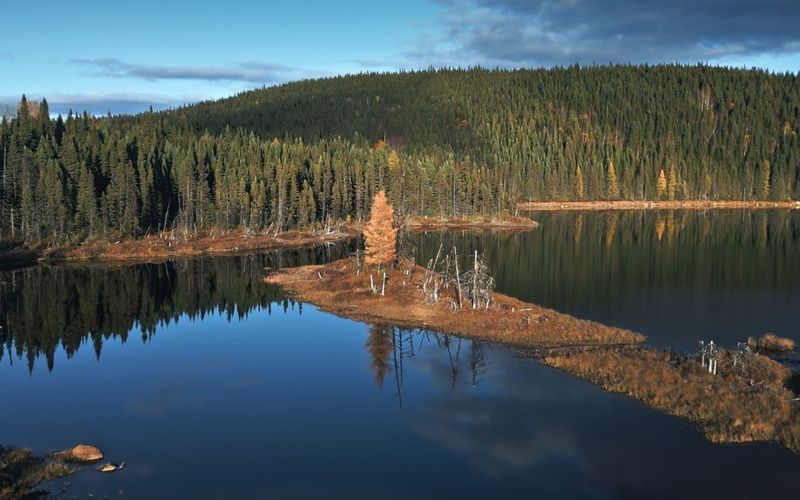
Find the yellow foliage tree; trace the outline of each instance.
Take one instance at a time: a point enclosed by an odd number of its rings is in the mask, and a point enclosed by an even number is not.
[[[762,163],[761,168],[759,174],[759,195],[760,199],[765,200],[770,197],[770,189],[771,165],[770,160],[764,159]]]
[[[388,166],[390,171],[394,175],[399,174],[400,170],[400,160],[396,150],[392,149],[389,155],[388,160]]]
[[[614,161],[609,161],[609,165],[607,173],[607,194],[608,198],[617,198],[619,195],[619,187],[617,177],[615,170]]]
[[[662,200],[666,194],[667,188],[667,182],[664,170],[662,168],[659,172],[657,182],[657,197]]]
[[[669,177],[667,185],[667,195],[669,200],[675,200],[676,198],[679,180],[678,179],[678,175],[676,170],[673,165],[670,169],[669,173]]]
[[[393,225],[394,209],[387,199],[384,191],[380,191],[374,196],[370,218],[364,231],[365,241],[365,264],[370,265],[383,265],[393,262],[396,258],[396,248],[397,230]]]
[[[583,198],[585,193],[584,181],[582,173],[580,166],[578,166],[576,172],[575,189],[575,193],[577,198]]]

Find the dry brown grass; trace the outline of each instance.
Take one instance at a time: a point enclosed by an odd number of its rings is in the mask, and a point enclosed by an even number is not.
[[[753,349],[766,351],[781,352],[792,351],[796,348],[796,344],[794,340],[787,338],[779,337],[772,333],[767,333],[760,337],[748,337],[747,345]]]
[[[379,290],[383,276],[375,270],[367,270],[356,275],[356,259],[344,259],[327,265],[292,268],[267,276],[264,281],[280,285],[298,297],[332,313],[360,320],[393,324],[413,328],[428,328],[443,332],[520,347],[533,347],[575,345],[610,345],[640,343],[646,340],[641,334],[580,319],[496,293],[489,309],[474,310],[466,306],[461,310],[452,309],[458,298],[454,288],[442,291],[442,297],[437,304],[427,304],[421,286],[425,272],[423,268],[405,260],[395,269],[389,269],[385,295],[373,294],[370,288],[370,271]]]
[[[626,394],[669,414],[696,422],[711,441],[718,442],[777,441],[800,453],[800,414],[794,394],[785,386],[791,375],[788,369],[767,357],[752,353],[741,353],[724,350],[720,352],[718,375],[712,375],[696,360],[689,357],[647,348],[585,351],[565,351],[546,354],[541,358],[545,363],[582,377],[599,385],[608,391]]]
[[[101,241],[86,242],[78,246],[58,247],[44,250],[41,255],[42,260],[53,261],[96,261],[119,262],[124,261],[157,262],[172,258],[191,257],[205,255],[228,255],[282,248],[293,248],[329,242],[346,241],[359,235],[359,227],[355,225],[345,225],[329,233],[309,230],[292,230],[275,235],[265,234],[250,235],[237,231],[221,233],[205,232],[183,236],[177,232],[172,232],[135,239],[122,240],[117,242]]]

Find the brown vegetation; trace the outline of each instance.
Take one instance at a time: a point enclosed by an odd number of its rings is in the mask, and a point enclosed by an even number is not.
[[[414,231],[422,231],[442,229],[484,230],[499,231],[526,231],[538,227],[539,223],[527,217],[518,217],[507,215],[505,216],[493,216],[465,218],[446,218],[424,217],[414,217],[405,219],[403,223],[403,228]]]
[[[206,232],[184,235],[177,232],[167,232],[136,239],[129,239],[118,241],[91,241],[75,246],[19,248],[0,253],[0,263],[7,264],[21,255],[27,258],[27,263],[36,258],[49,262],[74,261],[95,261],[118,262],[124,261],[157,262],[172,258],[191,257],[205,255],[227,255],[283,248],[293,248],[329,242],[350,240],[358,236],[359,228],[355,225],[344,225],[333,229],[316,231],[308,230],[292,230],[275,235],[267,234],[246,234],[242,232],[230,232],[220,233]]]
[[[717,350],[714,355],[714,374],[709,372],[701,359],[642,347],[644,337],[633,332],[579,319],[496,293],[488,309],[456,309],[458,298],[454,288],[440,290],[441,299],[434,303],[427,299],[421,286],[430,272],[403,259],[396,269],[390,270],[385,297],[371,290],[368,273],[357,274],[357,263],[353,258],[321,266],[310,266],[288,269],[268,276],[264,281],[282,286],[301,300],[308,301],[329,312],[361,321],[435,330],[523,349],[525,354],[593,382],[607,390],[626,394],[662,411],[697,423],[713,442],[777,441],[800,453],[800,409],[793,393],[786,387],[791,377],[790,371],[779,363],[753,352]],[[379,341],[370,336],[371,349],[380,350]]]
[[[548,201],[522,202],[516,207],[521,211],[571,211],[594,210],[643,210],[647,209],[680,210],[742,209],[800,209],[800,201],[772,201],[740,200],[698,200],[668,201],[619,200],[611,201],[595,200],[593,201]]]
[[[748,337],[747,344],[750,348],[766,351],[782,352],[787,351],[793,351],[797,345],[793,339],[779,337],[772,333],[767,333],[760,337]]]
[[[497,293],[492,295],[492,305],[487,309],[453,309],[459,300],[455,287],[440,291],[441,301],[433,304],[427,303],[421,286],[426,274],[426,269],[402,259],[396,269],[388,269],[385,296],[373,293],[368,272],[357,274],[357,263],[355,259],[345,259],[327,265],[292,268],[271,274],[265,278],[266,282],[280,285],[300,299],[310,302],[327,311],[343,316],[365,321],[387,323],[414,328],[419,327],[519,347],[539,347],[573,345],[600,345],[641,343],[645,337],[633,332],[583,320]]]
[[[789,370],[773,360],[759,354],[720,350],[718,375],[712,375],[694,358],[647,348],[634,349],[566,350],[547,353],[540,357],[545,363],[582,377],[610,391],[627,394],[661,411],[696,422],[712,442],[778,441],[792,450],[800,452],[800,409],[793,393],[785,387],[791,376]]]

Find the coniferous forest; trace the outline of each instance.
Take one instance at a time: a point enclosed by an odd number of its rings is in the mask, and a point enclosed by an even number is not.
[[[388,74],[366,74],[297,82],[246,92],[227,99],[141,115],[96,117],[78,112],[51,118],[47,103],[21,100],[14,116],[5,117],[0,128],[0,239],[51,243],[76,242],[90,238],[136,237],[166,229],[239,229],[247,232],[276,231],[330,220],[367,218],[372,195],[383,188],[400,214],[468,217],[513,212],[517,201],[543,199],[797,199],[800,195],[800,82],[797,75],[701,66],[580,66],[535,70],[434,70]]]

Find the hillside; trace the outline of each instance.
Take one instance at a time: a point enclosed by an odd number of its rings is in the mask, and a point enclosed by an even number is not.
[[[658,175],[662,169],[668,189],[673,174],[674,192],[669,198],[708,198],[745,199],[756,197],[783,199],[796,194],[800,144],[796,138],[800,121],[800,82],[796,75],[773,75],[765,72],[698,66],[598,66],[516,71],[450,70],[348,76],[300,82],[243,93],[234,97],[178,110],[171,114],[176,126],[220,134],[228,126],[248,130],[265,139],[287,135],[311,140],[335,136],[350,137],[356,134],[373,142],[385,137],[391,145],[415,152],[437,148],[469,156],[484,167],[507,169],[520,180],[519,193],[524,198],[574,198],[577,166],[581,166],[585,198],[608,197],[607,176],[609,161],[615,165],[621,199],[657,199]]]
[[[0,238],[58,242],[143,235],[164,230],[242,229],[246,232],[278,231],[332,219],[365,218],[372,193],[385,188],[400,214],[454,217],[489,216],[513,211],[518,201],[547,199],[780,200],[800,197],[800,87],[797,76],[700,66],[601,66],[509,71],[476,69],[356,75],[291,83],[161,113],[145,113],[132,117],[95,118],[84,114],[51,121],[44,101],[33,114],[27,103],[1,130]]]

